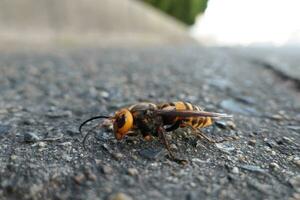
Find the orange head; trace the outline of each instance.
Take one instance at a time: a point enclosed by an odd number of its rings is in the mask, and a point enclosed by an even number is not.
[[[96,119],[100,119],[102,118],[107,119],[112,121],[114,130],[115,137],[118,141],[119,140],[123,139],[125,135],[127,135],[130,130],[132,129],[133,125],[133,117],[130,111],[129,110],[124,108],[116,112],[114,116],[113,117],[109,116],[103,116],[105,115],[97,116],[93,117],[83,122],[79,127],[79,132],[82,133],[82,127],[89,122],[94,120]],[[92,129],[84,136],[83,142],[82,142],[85,149],[85,142],[88,137],[92,132],[93,134]],[[105,124],[103,123],[98,125],[101,127]]]
[[[128,109],[121,109],[115,113],[115,115],[113,118],[113,125],[115,137],[118,141],[119,140],[123,139],[126,134],[128,134],[128,133],[133,126],[133,117],[131,113]]]

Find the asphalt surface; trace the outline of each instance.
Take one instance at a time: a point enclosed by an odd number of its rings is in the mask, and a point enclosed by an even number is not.
[[[234,49],[220,48],[205,48],[193,46],[174,46],[170,47],[93,49],[34,51],[14,51],[0,52],[0,199],[165,199],[300,199],[300,193],[300,111],[300,99],[298,82],[280,76],[270,68],[266,67],[250,57],[239,56]],[[118,109],[141,101],[162,102],[176,101],[184,100],[203,107],[208,111],[223,112],[234,115],[233,120],[218,122],[215,128],[202,129],[208,136],[218,140],[230,136],[240,139],[215,145],[207,143],[196,138],[191,131],[183,129],[167,135],[173,150],[177,157],[186,159],[190,162],[185,166],[172,162],[166,157],[167,153],[160,141],[145,142],[141,137],[130,137],[120,142],[116,141],[112,133],[107,129],[95,130],[87,142],[88,149],[84,150],[81,142],[84,137],[78,133],[79,124],[89,117],[101,114],[111,114]],[[92,123],[85,127],[85,132],[96,124]]]

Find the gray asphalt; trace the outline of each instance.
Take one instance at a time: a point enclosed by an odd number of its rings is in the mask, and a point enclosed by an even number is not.
[[[299,65],[300,61],[300,53],[299,55],[300,50],[299,46],[288,46],[276,47],[266,46],[261,48],[255,47],[247,48],[237,48],[236,53],[243,57],[243,54],[246,59],[251,59],[252,61],[256,61],[260,64],[270,68],[277,72],[280,76],[285,77],[289,79],[292,79],[300,84],[300,69]]]
[[[299,199],[300,195],[300,134],[300,99],[298,82],[281,76],[273,70],[247,56],[238,54],[236,49],[220,48],[204,48],[196,46],[171,46],[165,47],[100,49],[90,48],[73,50],[0,52],[0,199],[189,199]],[[170,161],[166,156],[167,152],[159,141],[146,142],[140,137],[130,137],[120,142],[116,141],[109,130],[95,130],[88,141],[88,149],[83,149],[81,142],[84,137],[77,132],[79,124],[89,117],[101,114],[111,114],[118,109],[141,101],[162,102],[176,101],[183,100],[204,107],[207,111],[222,112],[235,115],[232,121],[219,121],[214,128],[202,129],[208,136],[218,140],[231,135],[240,139],[213,145],[196,138],[191,131],[183,129],[169,134],[168,138],[177,157],[186,159],[190,162],[185,166]],[[93,128],[92,123],[84,129]]]

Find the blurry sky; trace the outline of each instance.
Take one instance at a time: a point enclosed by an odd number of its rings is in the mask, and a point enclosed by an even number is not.
[[[192,35],[204,43],[216,45],[247,45],[251,44],[258,45],[300,45],[300,0],[209,0],[207,9],[203,16],[198,16],[196,23],[191,30]]]

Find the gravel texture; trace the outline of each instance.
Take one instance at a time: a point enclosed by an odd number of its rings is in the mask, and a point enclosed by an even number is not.
[[[111,199],[115,200],[148,199],[299,199],[300,195],[300,134],[300,104],[299,85],[291,80],[280,77],[270,69],[239,56],[230,49],[222,48],[205,48],[194,46],[173,46],[167,47],[104,49],[89,48],[73,50],[0,52],[0,199]],[[231,136],[238,136],[238,140],[215,145],[209,144],[196,138],[191,131],[183,129],[169,134],[168,138],[177,157],[186,159],[190,162],[184,166],[170,161],[166,156],[167,152],[159,141],[146,142],[140,137],[130,137],[120,142],[116,141],[110,131],[96,129],[87,142],[88,149],[84,150],[81,143],[83,136],[79,134],[78,127],[82,121],[92,116],[102,114],[111,114],[119,108],[141,101],[166,102],[177,100],[185,100],[205,108],[209,111],[230,113],[234,115],[233,121],[220,121],[213,127],[202,130],[209,136],[216,139]],[[97,122],[90,124],[84,128],[85,132],[94,126]]]

